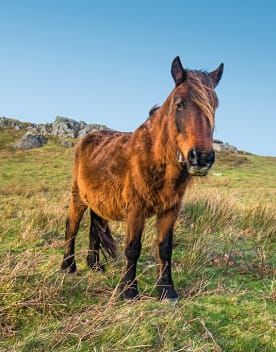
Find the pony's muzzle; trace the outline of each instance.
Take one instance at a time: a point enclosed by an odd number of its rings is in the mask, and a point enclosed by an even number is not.
[[[196,176],[204,176],[206,175],[213,164],[215,160],[215,153],[213,150],[209,152],[202,152],[195,148],[193,148],[189,151],[188,156],[188,170],[189,174]]]

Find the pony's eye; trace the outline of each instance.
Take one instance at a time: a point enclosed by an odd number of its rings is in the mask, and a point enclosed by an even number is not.
[[[184,97],[179,96],[175,96],[174,101],[174,105],[175,103],[176,110],[182,110],[186,108],[186,101],[182,98]]]
[[[186,106],[186,105],[185,101],[178,101],[174,104],[176,105],[176,109],[179,110],[184,110]]]

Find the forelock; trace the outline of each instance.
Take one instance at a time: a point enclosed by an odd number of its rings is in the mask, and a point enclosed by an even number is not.
[[[202,71],[187,71],[187,81],[189,88],[189,96],[192,101],[200,108],[208,119],[213,129],[214,125],[214,121],[215,109],[217,108],[218,102],[217,96],[214,89],[215,87],[213,80],[206,72]]]

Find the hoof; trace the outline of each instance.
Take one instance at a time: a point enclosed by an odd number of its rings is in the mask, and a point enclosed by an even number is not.
[[[105,272],[105,266],[103,264],[99,263],[95,264],[91,266],[89,264],[90,269],[95,272]]]
[[[161,303],[173,305],[177,305],[179,301],[179,297],[177,296],[178,297],[168,298],[163,298],[165,299],[160,298],[161,302]]]
[[[121,286],[121,297],[126,300],[134,300],[138,299],[139,295],[137,284],[136,280],[135,282],[129,285],[125,283],[122,282],[120,286]]]
[[[126,290],[122,292],[121,293],[122,300],[123,299],[127,301],[131,301],[140,299],[139,298],[139,294],[137,290],[136,292],[133,290]]]
[[[74,259],[68,258],[70,259],[64,259],[61,265],[61,271],[62,271],[68,274],[75,274],[77,271],[76,263]]]
[[[166,287],[162,286],[158,286],[157,288],[159,296],[161,301],[166,301],[172,303],[177,303],[179,298],[173,286],[168,286]]]
[[[104,272],[105,270],[105,265],[100,263],[95,257],[91,256],[87,256],[87,264],[89,268],[91,268],[92,271],[97,272]]]

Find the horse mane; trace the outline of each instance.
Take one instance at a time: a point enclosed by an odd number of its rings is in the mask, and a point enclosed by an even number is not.
[[[151,120],[151,119],[159,109],[161,107],[157,104],[156,104],[150,109],[149,114],[147,119],[142,125],[142,126],[150,124]]]
[[[156,104],[150,109],[149,113],[149,117],[150,117],[155,114],[155,113],[160,107],[160,106]]]
[[[189,94],[190,98],[203,112],[209,121],[211,127],[214,128],[214,118],[215,110],[218,105],[218,101],[217,96],[214,90],[215,87],[213,79],[209,76],[207,72],[201,71],[195,70],[197,71],[187,70],[187,79],[190,90]]]

